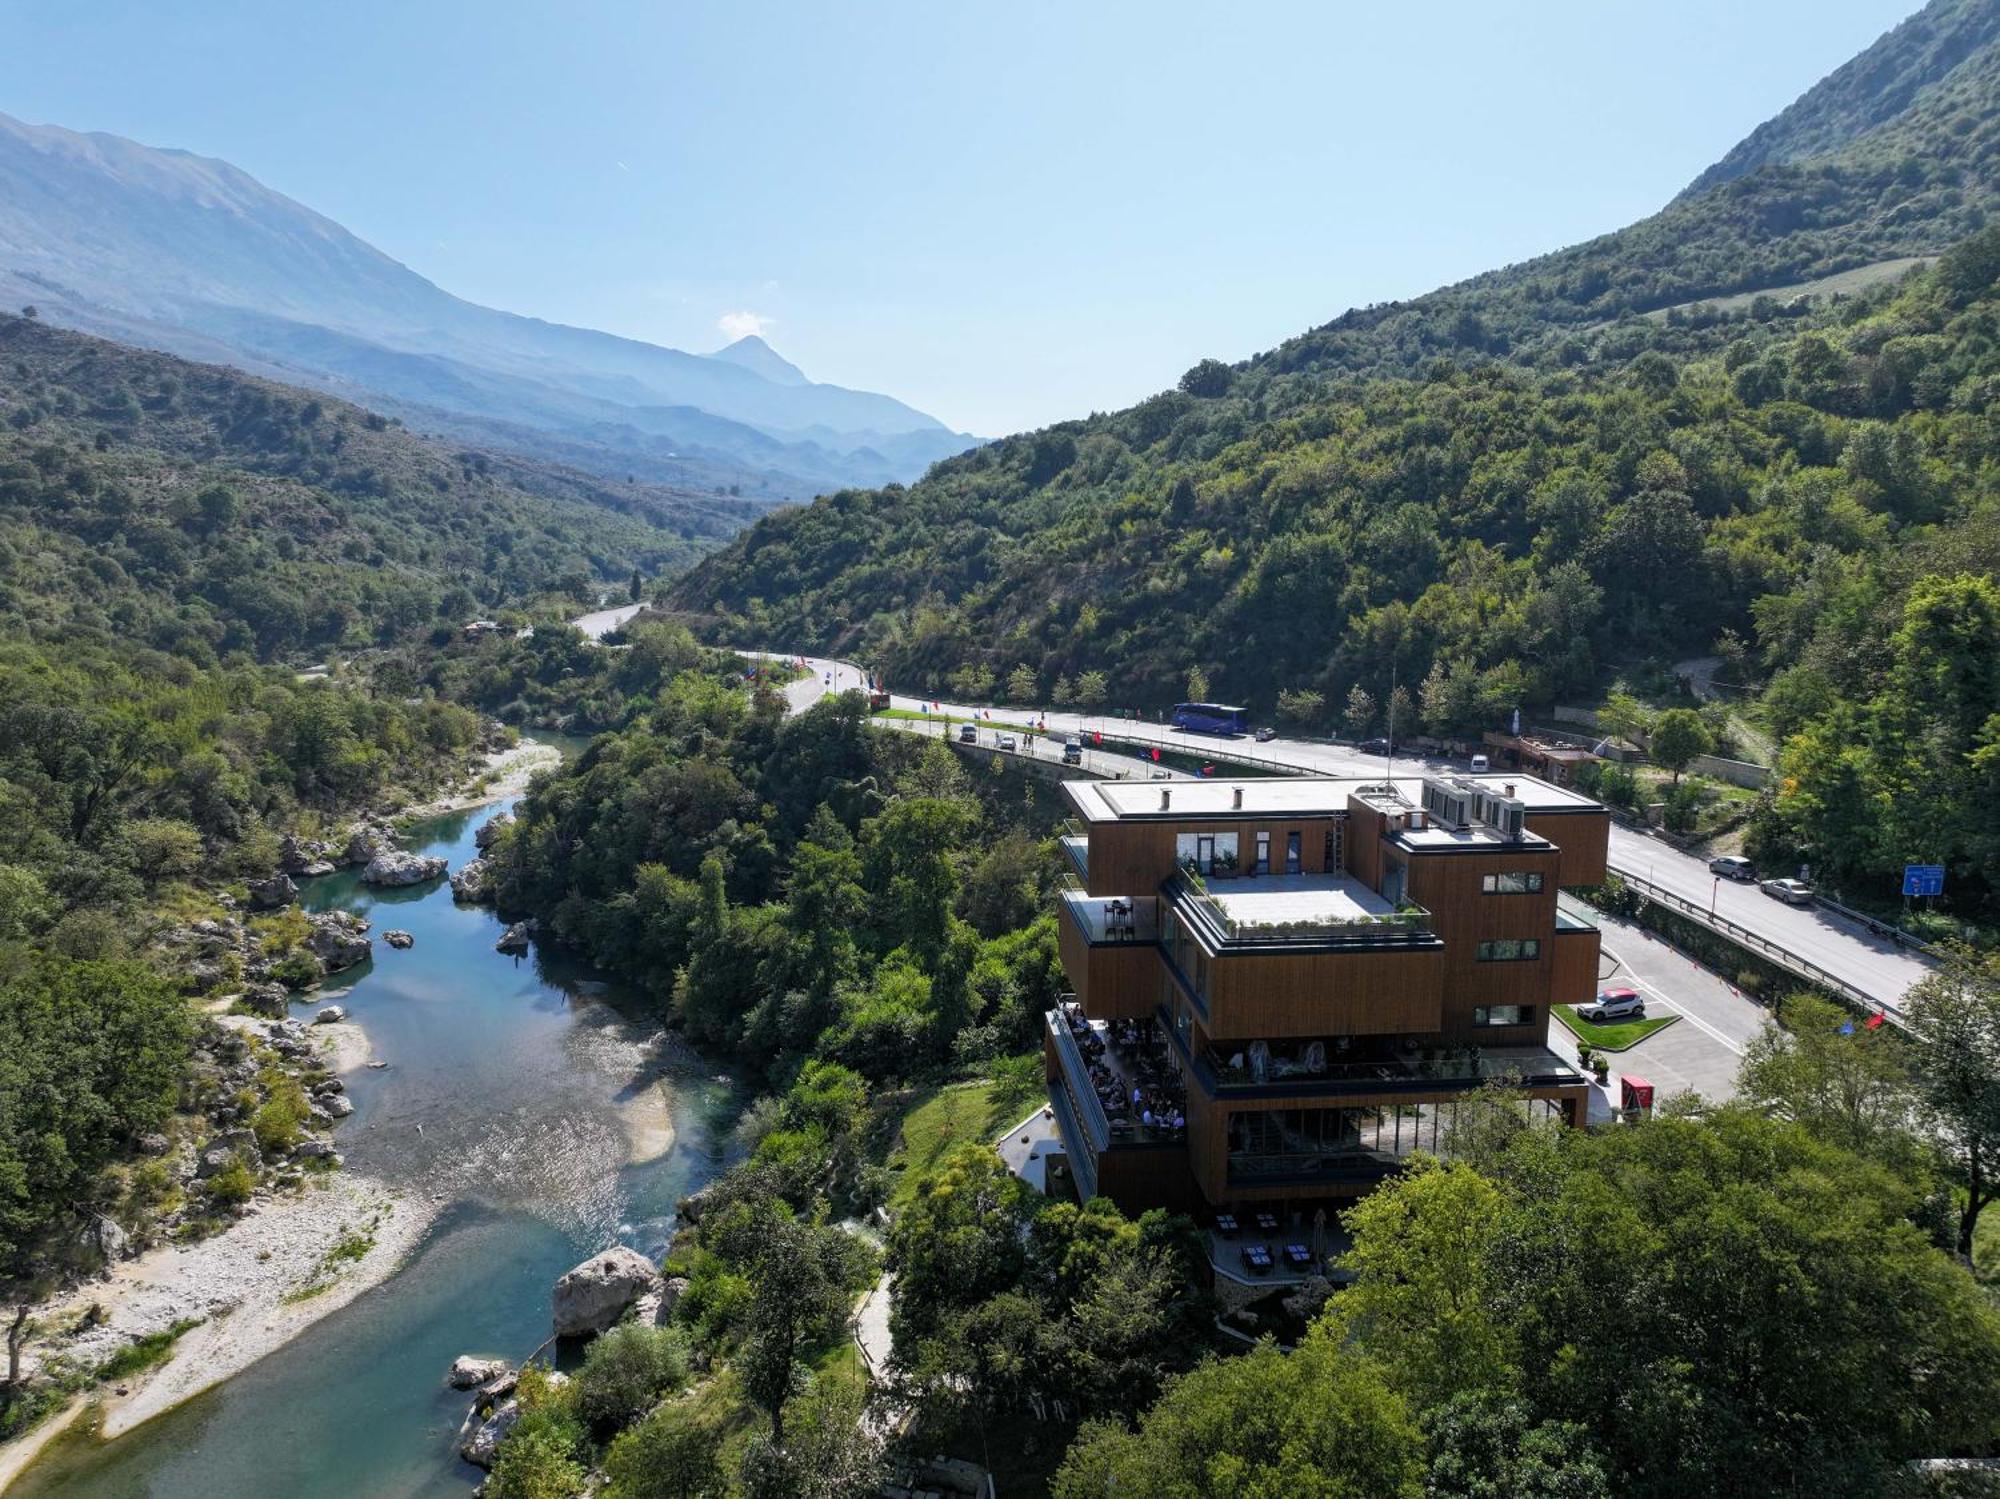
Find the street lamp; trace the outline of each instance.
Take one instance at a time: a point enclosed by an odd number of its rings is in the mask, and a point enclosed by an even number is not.
[[[1716,912],[1716,902],[1719,891],[1720,875],[1715,875],[1712,881],[1712,886],[1710,912],[1711,919],[1714,919]]]

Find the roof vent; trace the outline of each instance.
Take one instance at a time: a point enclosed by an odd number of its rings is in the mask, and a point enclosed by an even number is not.
[[[1171,790],[1163,786],[1161,790],[1160,805],[1161,810],[1169,810],[1171,806]]]
[[[1516,783],[1509,782],[1505,784],[1504,794],[1507,798],[1511,799],[1516,796]]]
[[[1233,799],[1233,807],[1236,809],[1241,809],[1243,805],[1243,791],[1241,787],[1234,788]]]

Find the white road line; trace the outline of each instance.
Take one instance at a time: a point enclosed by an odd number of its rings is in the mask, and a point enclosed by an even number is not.
[[[1630,982],[1645,990],[1662,1004],[1679,1015],[1740,1059],[1745,1055],[1745,1048],[1731,1039],[1711,1024],[1691,1012],[1682,1004],[1671,999],[1652,982],[1642,976],[1611,948],[1605,947],[1601,950],[1613,957],[1619,967],[1625,970]]]

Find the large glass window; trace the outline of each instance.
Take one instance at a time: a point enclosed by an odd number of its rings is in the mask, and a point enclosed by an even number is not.
[[[1476,1006],[1473,1012],[1474,1026],[1517,1026],[1532,1023],[1536,1011],[1533,1006],[1517,1005]]]
[[[1259,874],[1269,873],[1271,868],[1270,858],[1271,836],[1268,831],[1259,831],[1256,835],[1256,857],[1252,872]]]
[[[1214,874],[1231,875],[1236,873],[1240,866],[1238,833],[1182,833],[1176,835],[1176,861],[1182,868],[1191,868],[1203,876]]]
[[[1483,875],[1482,880],[1483,893],[1500,894],[1541,893],[1544,888],[1544,875],[1539,872],[1508,872]]]
[[[1298,831],[1289,831],[1286,836],[1286,874],[1297,874],[1302,871],[1302,834]]]
[[[1540,944],[1538,939],[1497,939],[1478,943],[1477,958],[1480,962],[1500,961],[1530,961],[1538,959]]]

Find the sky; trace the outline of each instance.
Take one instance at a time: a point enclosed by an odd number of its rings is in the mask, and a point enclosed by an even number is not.
[[[1915,8],[1915,0],[1514,0],[992,3],[643,3],[625,0],[0,0],[0,113],[219,156],[330,217],[460,297],[704,353],[753,330],[816,379],[891,394],[985,437],[1131,404],[1205,357],[1239,360],[1360,305],[1401,298],[1621,226],[1656,210],[1736,141]]]

